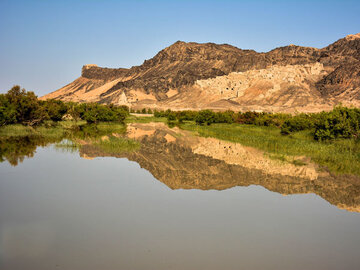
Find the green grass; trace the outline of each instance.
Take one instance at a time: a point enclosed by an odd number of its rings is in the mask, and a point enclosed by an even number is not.
[[[127,123],[143,123],[158,122],[162,122],[166,123],[167,122],[167,118],[165,117],[160,117],[148,116],[150,117],[140,116],[130,115],[130,117],[129,115],[125,121]]]
[[[64,132],[63,128],[58,126],[49,128],[42,126],[35,128],[30,127],[21,125],[9,125],[0,128],[0,137],[6,138],[7,137],[22,137],[35,135],[38,136],[42,136],[48,138],[59,138],[63,136]]]
[[[45,123],[37,127],[26,126],[19,124],[7,125],[0,128],[0,137],[11,137],[37,135],[47,137],[59,137],[64,135],[64,130],[72,128],[86,123],[85,121],[80,121],[76,122],[74,121],[62,121],[58,122],[46,121]]]
[[[318,142],[313,139],[310,131],[297,132],[289,136],[284,136],[280,134],[280,129],[273,127],[268,127],[247,125],[231,124],[214,124],[210,126],[199,126],[192,122],[187,122],[180,126],[186,130],[194,131],[201,136],[206,137],[212,137],[224,140],[240,143],[246,146],[250,146],[264,151],[271,154],[273,158],[284,159],[288,159],[285,157],[304,156],[309,157],[317,164],[327,167],[330,171],[338,173],[343,173],[360,175],[360,142],[350,139],[346,139],[329,142]],[[292,160],[295,165],[301,165],[301,161]]]
[[[101,150],[109,154],[117,154],[127,152],[132,152],[138,150],[140,147],[140,143],[134,140],[129,139],[125,138],[109,137],[108,139],[100,140],[96,141],[98,142],[93,143],[94,146],[96,146]]]
[[[79,126],[86,124],[86,121],[82,120],[78,121],[65,120],[67,121],[61,121],[57,123],[62,127],[66,129],[69,129],[74,127]]]
[[[34,135],[35,133],[35,129],[31,127],[24,126],[19,124],[14,124],[16,125],[7,125],[0,128],[0,137],[22,136]]]

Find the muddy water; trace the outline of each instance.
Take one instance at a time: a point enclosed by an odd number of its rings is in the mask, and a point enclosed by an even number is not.
[[[260,151],[212,139],[193,137],[178,130],[157,124],[134,124],[129,127],[127,136],[141,142],[141,148],[134,151],[118,153],[109,153],[83,140],[79,151],[63,151],[50,144],[46,145],[29,140],[20,144],[32,150],[15,161],[14,157],[7,159],[13,163],[0,162],[0,269],[224,269],[360,269],[360,184],[357,178],[331,175],[319,170],[310,160],[304,167],[280,163],[267,159]]]

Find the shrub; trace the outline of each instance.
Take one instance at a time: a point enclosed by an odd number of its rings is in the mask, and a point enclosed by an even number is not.
[[[214,123],[215,115],[215,113],[210,110],[201,110],[203,111],[199,111],[195,118],[195,122],[200,125],[207,124],[205,125],[209,125],[213,123]]]
[[[154,117],[162,117],[162,112],[160,111],[154,110]]]
[[[110,106],[102,105],[95,103],[82,103],[77,106],[76,109],[81,119],[85,120],[89,123],[95,123],[101,121],[107,122],[112,121],[123,122],[128,114],[126,108],[112,105]]]
[[[233,123],[233,112],[229,111],[225,111],[227,112],[219,112],[215,113],[214,118],[214,123]]]
[[[175,112],[170,112],[167,116],[167,120],[170,121],[175,121],[177,117]]]
[[[299,114],[285,121],[281,127],[281,133],[284,135],[291,134],[289,133],[294,132],[313,128],[315,124],[315,120],[313,118],[306,114]]]
[[[40,102],[41,106],[43,106],[48,115],[48,118],[53,121],[58,121],[62,120],[62,118],[67,112],[69,108],[67,107],[65,103],[59,100],[49,99],[51,100],[41,101]]]
[[[253,111],[249,111],[244,113],[239,112],[237,116],[235,117],[235,121],[236,123],[245,124],[253,124],[255,123],[255,119],[261,114]]]
[[[326,113],[324,112],[319,115],[318,121],[315,126],[315,131],[314,138],[317,140],[326,140],[340,138],[346,138],[359,137],[360,127],[360,109],[351,109],[339,106],[332,111]]]

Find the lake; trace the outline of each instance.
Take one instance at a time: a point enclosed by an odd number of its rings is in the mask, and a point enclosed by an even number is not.
[[[298,157],[304,164],[298,165],[285,163],[269,158],[260,151],[237,144],[210,138],[197,137],[177,128],[170,128],[161,123],[139,124],[129,124],[125,138],[136,141],[140,146],[115,152],[108,148],[92,144],[84,138],[65,139],[60,142],[43,142],[29,138],[12,142],[8,155],[4,155],[0,164],[0,270],[32,269],[100,269],[104,270],[121,269],[348,269],[360,269],[360,179],[354,176],[335,175],[323,170],[304,157]],[[107,142],[119,134],[101,135],[101,140]],[[77,142],[78,147],[72,147],[71,141]],[[11,156],[10,150],[19,153],[15,156]]]

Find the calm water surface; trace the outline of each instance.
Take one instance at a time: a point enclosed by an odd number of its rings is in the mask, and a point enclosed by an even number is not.
[[[245,167],[230,158],[232,153],[227,151],[225,156],[218,150],[201,148],[198,143],[175,140],[162,131],[157,130],[153,133],[148,131],[133,135],[142,142],[141,150],[129,154],[111,155],[86,145],[78,152],[61,151],[53,146],[38,147],[33,158],[28,158],[15,167],[6,162],[0,163],[0,269],[8,270],[25,269],[71,269],[230,269],[360,269],[360,239],[359,186],[355,180],[328,178],[320,175],[315,178],[289,168],[281,174],[271,174],[268,168],[262,171],[257,164]],[[208,142],[201,141],[202,148]]]

